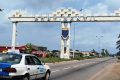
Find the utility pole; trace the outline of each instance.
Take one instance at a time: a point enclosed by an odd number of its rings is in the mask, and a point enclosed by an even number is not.
[[[74,56],[75,52],[75,25],[72,27],[74,28],[73,33],[73,59],[75,55]]]
[[[102,48],[101,44],[102,46],[101,42],[101,38],[103,38],[103,36],[96,36],[98,40],[98,52],[101,52],[101,46]]]
[[[72,50],[73,54],[73,58],[75,58],[75,44],[76,38],[75,33],[76,35],[75,24],[73,27],[73,52]],[[84,9],[80,9],[80,12],[84,11],[82,10]]]

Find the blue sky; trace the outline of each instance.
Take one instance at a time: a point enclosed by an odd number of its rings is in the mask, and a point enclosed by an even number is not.
[[[51,13],[60,8],[67,8],[71,7],[78,10],[83,9],[83,13],[101,14],[102,13],[111,13],[120,8],[120,0],[1,0],[0,3],[0,8],[2,8],[5,10],[2,12],[0,12],[0,37],[1,35],[0,41],[0,45],[11,45],[11,44],[12,24],[8,18],[8,14],[9,15],[11,11],[19,9],[25,10],[30,13],[32,14],[45,13]],[[71,26],[71,49],[73,46],[73,27],[75,27],[75,49],[77,49],[81,51],[89,51],[93,49],[97,50],[97,51],[101,49],[98,49],[99,44],[98,39],[99,38],[95,36],[103,36],[101,39],[101,48],[104,48],[109,50],[109,52],[113,53],[117,52],[116,47],[116,43],[118,35],[120,32],[120,23],[118,22],[113,22],[115,23],[108,22],[104,23],[100,22],[102,23],[72,23]],[[53,50],[51,49],[56,49],[60,50],[60,46],[61,24],[59,23],[19,23],[17,27],[17,45],[22,45],[27,43],[30,42],[36,45],[45,46],[49,48],[47,49]]]

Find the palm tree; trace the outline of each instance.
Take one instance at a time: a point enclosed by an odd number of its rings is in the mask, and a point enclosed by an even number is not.
[[[106,56],[109,56],[110,54],[106,48],[105,50]]]

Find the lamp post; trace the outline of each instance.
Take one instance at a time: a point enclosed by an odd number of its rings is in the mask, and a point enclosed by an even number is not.
[[[101,38],[103,38],[103,36],[96,36],[98,40],[98,52],[102,51],[101,50],[102,45],[101,42]]]
[[[75,41],[76,38],[75,33],[76,35],[75,24],[73,27],[73,58],[75,58],[75,50],[76,52],[75,47],[75,43],[76,39]],[[80,9],[80,12],[84,11],[82,10],[84,9]]]
[[[73,59],[75,55],[75,25],[72,27],[74,28],[73,35]]]

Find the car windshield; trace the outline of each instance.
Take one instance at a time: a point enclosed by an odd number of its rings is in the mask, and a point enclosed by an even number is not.
[[[22,56],[23,55],[17,54],[11,54],[5,53],[7,54],[0,54],[0,63],[5,63],[18,64],[20,63]]]

